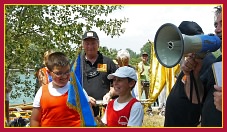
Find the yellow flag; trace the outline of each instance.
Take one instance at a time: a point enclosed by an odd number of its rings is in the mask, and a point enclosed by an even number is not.
[[[152,43],[151,46],[151,50],[150,67],[150,76],[149,74],[150,80],[150,84],[149,99],[154,102],[158,97],[160,93],[163,89],[166,84],[167,90],[167,95],[168,95],[175,82],[175,75],[179,73],[180,69],[179,64],[172,68],[167,68],[161,65],[156,57],[154,50],[154,47]]]

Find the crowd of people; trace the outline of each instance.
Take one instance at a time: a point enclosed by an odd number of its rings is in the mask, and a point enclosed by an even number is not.
[[[82,82],[83,92],[89,105],[97,126],[118,127],[141,127],[143,123],[144,113],[143,105],[139,100],[144,93],[145,99],[149,99],[150,78],[149,77],[150,72],[149,55],[145,51],[141,55],[141,61],[136,67],[130,66],[130,53],[126,50],[120,50],[117,55],[116,62],[99,52],[100,39],[95,31],[87,31],[82,36],[83,53],[81,62],[82,66]],[[164,127],[196,127],[199,125],[203,127],[219,127],[223,126],[222,115],[222,86],[217,86],[213,74],[211,65],[215,62],[222,61],[222,56],[215,58],[212,53],[208,53],[204,59],[196,58],[196,53],[189,53],[185,59],[181,63],[181,71],[166,101],[163,102],[162,107],[165,107],[165,118]],[[33,108],[30,123],[30,127],[80,127],[82,120],[79,110],[70,109],[66,104],[70,83],[70,75],[71,65],[67,56],[61,52],[47,51],[44,55],[44,67],[37,72],[37,76],[39,80],[40,87],[36,93],[33,104]],[[182,34],[189,35],[194,35],[203,34],[202,28],[195,22],[187,21],[183,21],[178,27]],[[222,40],[222,6],[216,7],[214,24],[215,28],[215,34]],[[102,108],[96,103],[101,100],[105,102],[104,111],[102,115]],[[135,92],[140,83],[140,93]],[[9,120],[8,114],[6,117]]]

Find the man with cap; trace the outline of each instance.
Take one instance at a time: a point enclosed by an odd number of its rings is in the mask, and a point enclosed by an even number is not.
[[[99,100],[103,100],[103,96],[107,93],[110,92],[111,81],[107,79],[107,75],[108,75],[116,71],[117,68],[114,62],[109,58],[103,55],[98,51],[99,47],[99,38],[96,32],[92,31],[86,31],[82,37],[82,42],[84,50],[83,61],[83,87],[87,93],[89,97],[89,101],[92,105],[93,110],[94,112],[94,116],[97,117],[100,113],[100,107],[96,105],[96,101]],[[109,95],[113,97],[114,92],[113,89]]]
[[[189,92],[185,89],[186,83],[187,82],[186,77],[183,71],[179,74],[175,84],[170,92],[169,96],[167,98],[165,112],[165,117],[164,126],[167,127],[194,127],[198,126],[200,122],[201,110],[202,104],[198,104],[192,103],[192,99],[190,99],[192,94],[191,89]],[[178,27],[182,34],[189,35],[198,35],[203,34],[203,30],[202,29],[196,22],[188,21],[183,21]],[[203,77],[205,73],[208,68],[215,60],[216,59],[212,53],[208,53],[203,60],[203,61],[200,72],[199,73],[199,77]],[[183,59],[182,65],[185,61]],[[192,79],[192,75],[190,78]],[[196,96],[198,96],[197,93]],[[195,93],[194,91],[193,94]]]
[[[144,115],[143,107],[141,103],[135,98],[132,97],[131,91],[134,87],[137,81],[137,77],[136,72],[133,68],[127,66],[123,66],[118,68],[115,73],[111,74],[110,73],[107,77],[108,79],[113,80],[113,86],[116,93],[119,97],[110,101],[108,104],[104,114],[101,120],[99,120],[100,122],[109,127],[117,127],[138,126],[142,126],[143,119]]]
[[[138,71],[140,78],[142,88],[141,90],[140,97],[141,97],[144,90],[145,93],[145,98],[148,99],[149,91],[149,74],[150,64],[148,62],[148,56],[147,52],[143,52],[141,57],[142,61],[138,64]]]

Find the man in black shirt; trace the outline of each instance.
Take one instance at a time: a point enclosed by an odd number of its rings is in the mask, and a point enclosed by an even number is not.
[[[83,86],[89,97],[89,100],[93,107],[94,115],[96,118],[100,113],[99,106],[96,106],[96,101],[99,100],[103,100],[103,96],[110,91],[110,89],[111,81],[107,79],[107,75],[108,75],[115,72],[116,68],[117,68],[114,62],[109,58],[103,55],[98,51],[99,45],[99,38],[96,32],[92,31],[88,31],[82,36],[83,44],[84,51],[85,53],[83,57],[84,58],[83,65]],[[109,94],[113,96],[113,93]]]

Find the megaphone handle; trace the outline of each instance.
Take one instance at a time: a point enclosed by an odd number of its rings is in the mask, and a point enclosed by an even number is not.
[[[200,99],[199,92],[198,91],[198,87],[193,74],[193,69],[190,73],[190,100],[192,104],[192,100],[193,88],[193,83],[194,83],[196,95],[197,96],[198,104],[201,104]]]

